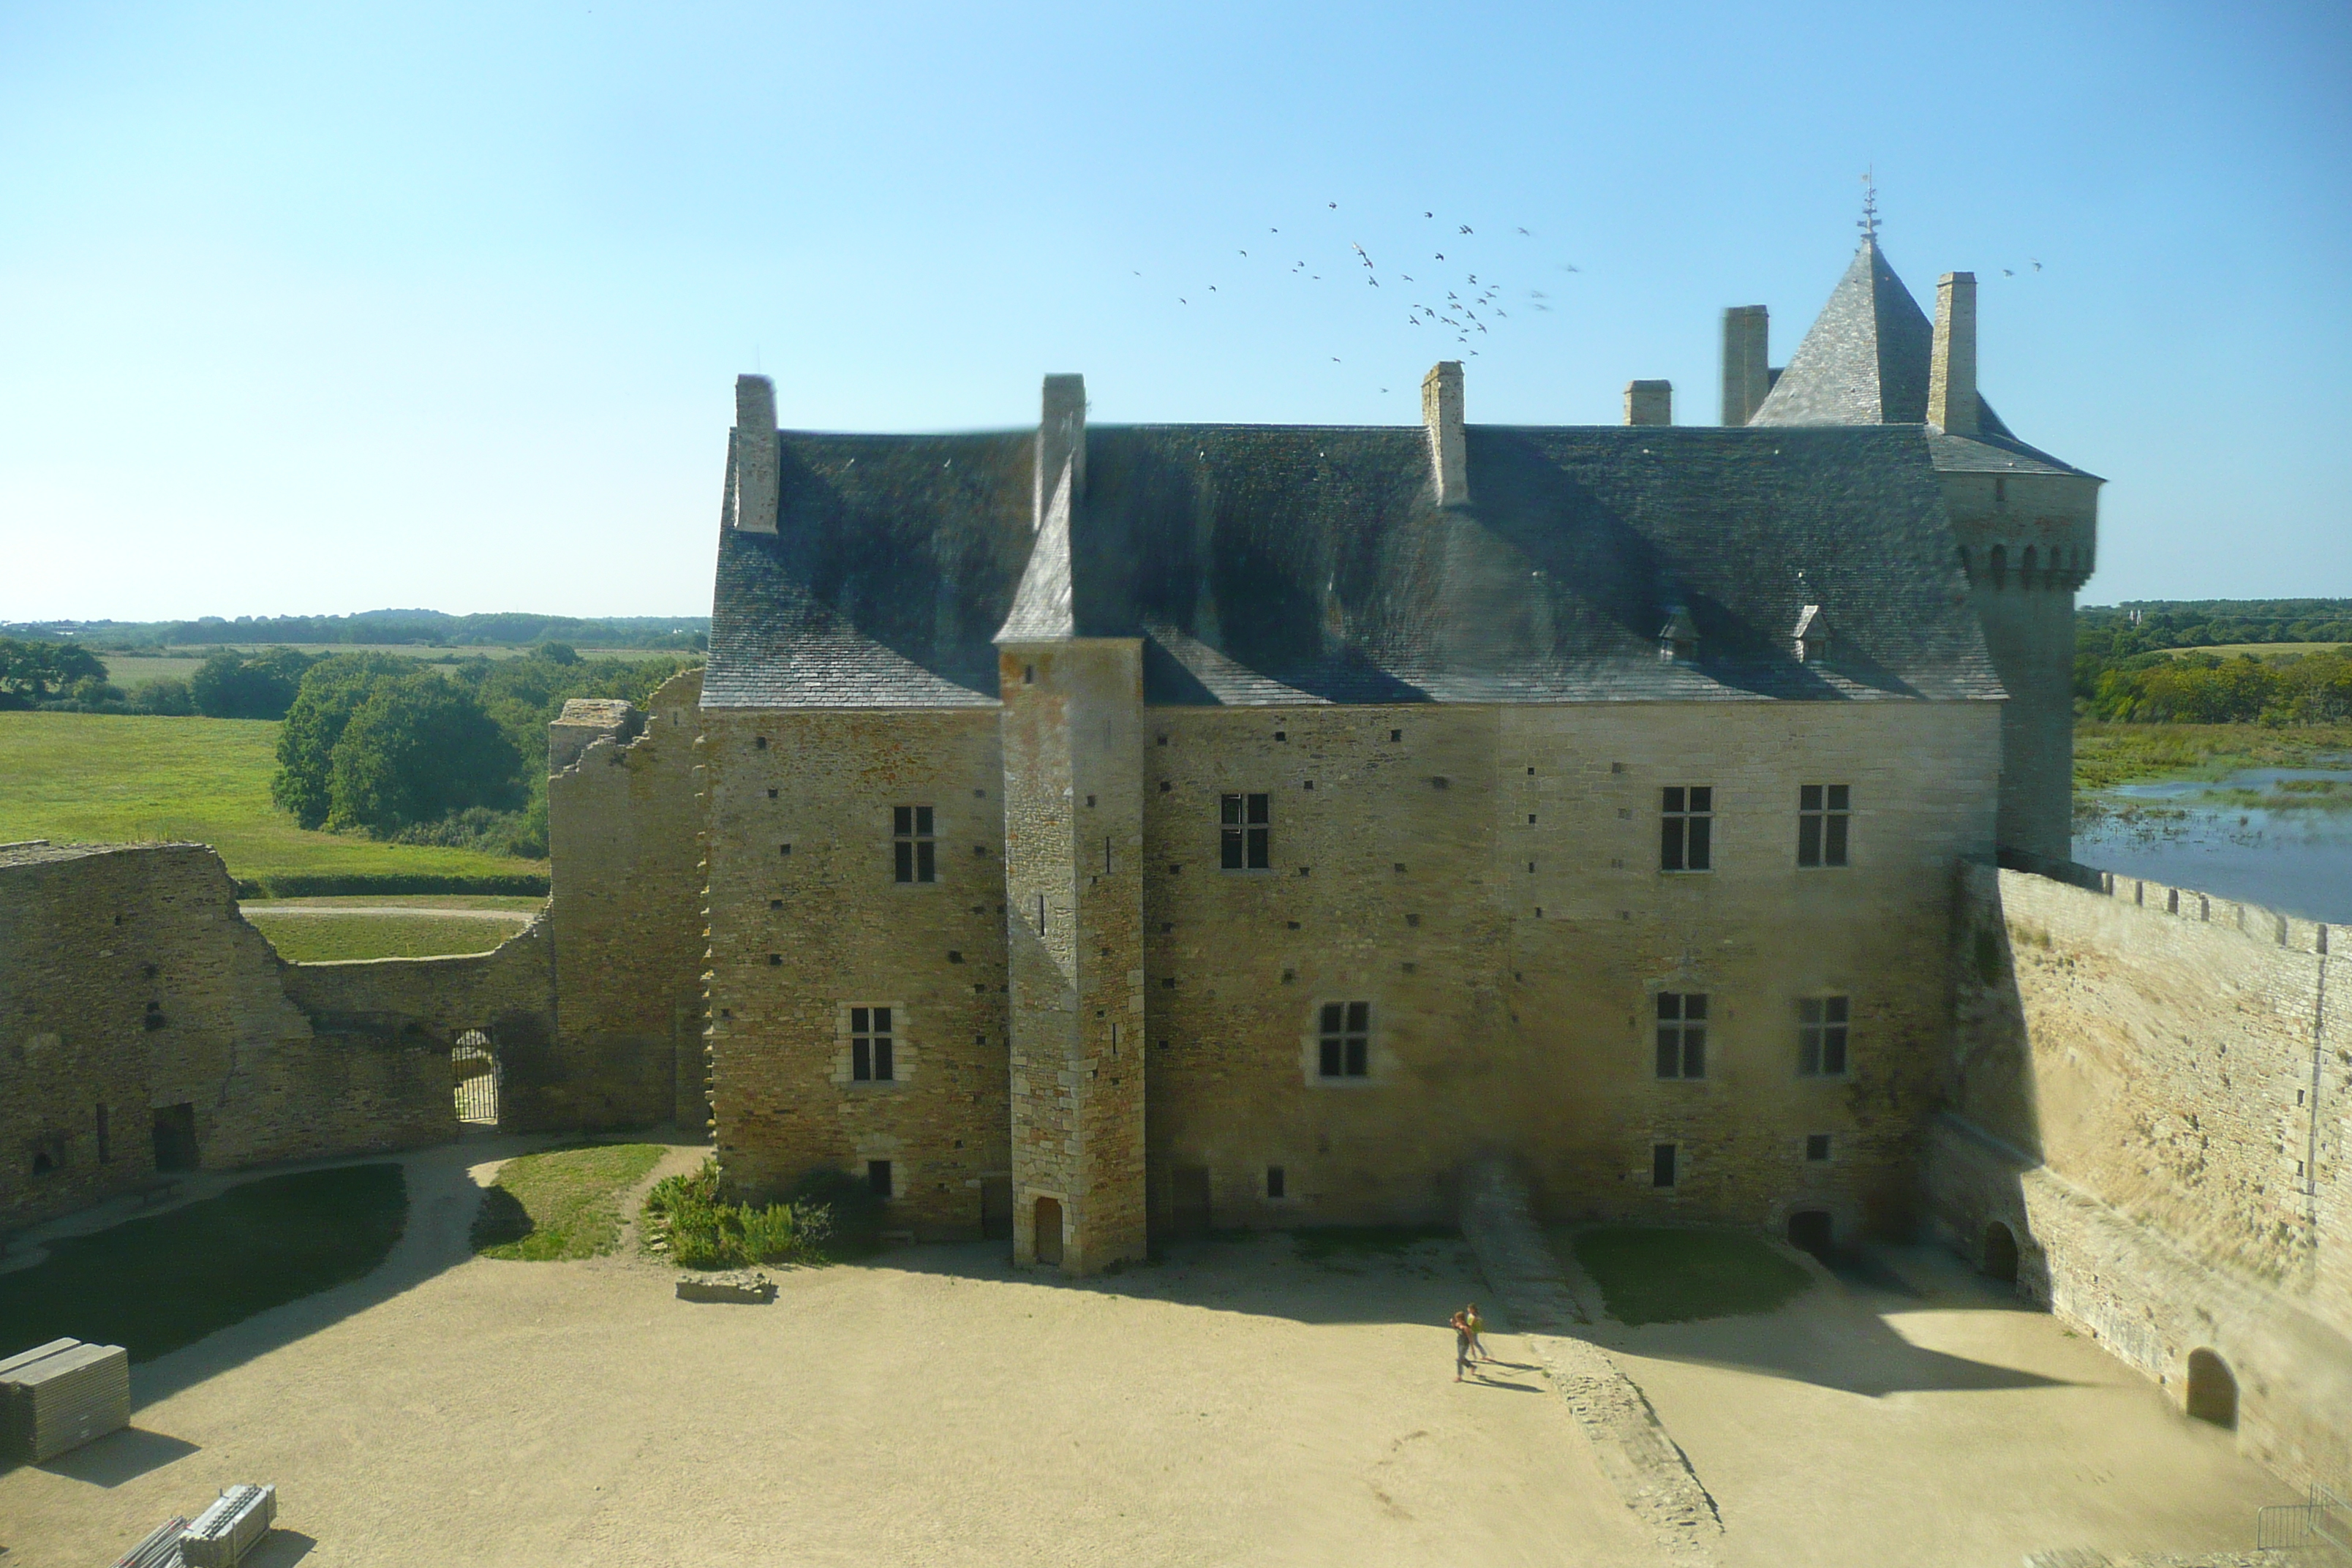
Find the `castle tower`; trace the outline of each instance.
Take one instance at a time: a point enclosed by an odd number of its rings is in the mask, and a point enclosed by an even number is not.
[[[1755,426],[1876,424],[1921,426],[1944,492],[1957,552],[1990,656],[2006,692],[1997,839],[2003,848],[2056,859],[2071,858],[2073,620],[2075,593],[2095,567],[2098,479],[2019,440],[1985,402],[1977,385],[1976,285],[1972,273],[1947,273],[1940,281],[1933,324],[1884,258],[1872,224],[1866,222],[1861,247],[1822,312],[1748,422]],[[1727,325],[1725,383],[1748,384],[1747,366],[1731,364],[1735,335]]]
[[[1011,1034],[1011,1121],[1015,1259],[1081,1274],[1146,1255],[1142,913],[1142,643],[1133,636],[1088,636],[1086,562],[1073,552],[1072,532],[1084,507],[1084,386],[1077,375],[1047,377],[1037,453],[1038,514],[1033,551],[1010,614],[997,635],[1002,693],[1006,897]]]

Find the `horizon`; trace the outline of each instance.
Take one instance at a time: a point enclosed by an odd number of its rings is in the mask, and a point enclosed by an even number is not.
[[[1883,250],[1924,309],[1943,270],[1977,272],[1985,395],[2023,440],[2103,477],[2101,603],[2274,596],[2280,577],[2352,595],[2352,454],[2335,435],[2352,416],[2339,344],[2352,338],[2352,175],[2324,148],[2352,141],[2352,17],[2280,5],[2232,11],[1994,5],[1964,26],[1843,4],[1793,17],[1381,6],[1335,30],[1309,11],[1208,7],[1177,19],[1060,8],[1007,22],[937,5],[884,16],[639,6],[310,10],[252,0],[227,9],[21,10],[0,17],[0,154],[26,175],[0,222],[0,500],[16,566],[0,584],[8,622],[352,613],[362,604],[431,598],[471,614],[525,598],[585,618],[663,602],[707,609],[734,374],[771,374],[787,428],[1002,429],[1032,424],[1044,373],[1085,373],[1099,423],[1415,424],[1421,373],[1466,351],[1472,424],[1612,424],[1626,381],[1671,378],[1680,424],[1714,421],[1720,311],[1762,302],[1783,364],[1852,258],[1865,171],[1875,171]],[[1509,312],[1465,344],[1402,309],[1500,287]]]

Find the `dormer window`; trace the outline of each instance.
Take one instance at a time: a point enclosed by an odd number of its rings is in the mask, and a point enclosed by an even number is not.
[[[1817,605],[1807,605],[1802,607],[1794,633],[1794,654],[1801,662],[1812,663],[1825,658],[1831,651],[1833,635],[1822,607]]]
[[[1667,621],[1657,635],[1661,659],[1666,662],[1687,662],[1695,658],[1699,635],[1685,605],[1675,605]]]

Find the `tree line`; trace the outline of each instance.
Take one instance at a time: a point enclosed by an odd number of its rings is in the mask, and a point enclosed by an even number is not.
[[[554,641],[575,647],[699,651],[708,647],[709,619],[696,616],[581,618],[518,612],[457,615],[427,610],[379,610],[346,616],[252,616],[154,622],[67,621],[29,624],[37,632],[118,649],[277,644],[461,647],[519,647]]]
[[[2352,599],[2304,599],[2266,601],[2212,601],[2085,607],[2076,615],[2074,691],[2077,714],[2101,720],[2153,722],[2260,722],[2284,726],[2352,722]],[[2345,646],[2296,652],[2218,654],[2194,650],[2214,646],[2330,642]]]

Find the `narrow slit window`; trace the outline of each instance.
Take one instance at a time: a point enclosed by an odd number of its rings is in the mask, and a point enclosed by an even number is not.
[[[1318,1076],[1328,1079],[1365,1078],[1369,1076],[1369,1002],[1327,1002],[1320,1006],[1318,1036]]]
[[[888,1160],[870,1160],[867,1163],[869,1188],[875,1197],[887,1200],[894,1196],[894,1176],[892,1162]]]
[[[1805,784],[1800,790],[1798,863],[1801,867],[1843,867],[1848,865],[1851,786],[1843,784]]]
[[[1265,1172],[1266,1194],[1269,1199],[1278,1200],[1286,1197],[1286,1172],[1285,1167],[1278,1165],[1268,1165]]]
[[[934,807],[927,805],[901,806],[893,807],[893,842],[896,881],[904,884],[929,884],[937,881],[937,868]]]
[[[886,1006],[851,1008],[852,1078],[854,1081],[895,1081],[895,1060],[892,1008]]]
[[[1270,869],[1270,805],[1267,793],[1245,794],[1227,794],[1221,795],[1221,865],[1223,869]]]
[[[1850,1001],[1847,996],[1832,995],[1801,999],[1799,1003],[1801,1076],[1840,1076],[1847,1071]]]
[[[1705,871],[1711,870],[1712,786],[1666,786],[1662,795],[1660,868],[1670,872]]]
[[[1653,1146],[1653,1184],[1654,1188],[1669,1189],[1676,1186],[1678,1146],[1673,1143],[1657,1143]]]
[[[1661,993],[1656,995],[1655,1062],[1656,1077],[1661,1079],[1698,1079],[1706,1077],[1708,996],[1705,994]]]

